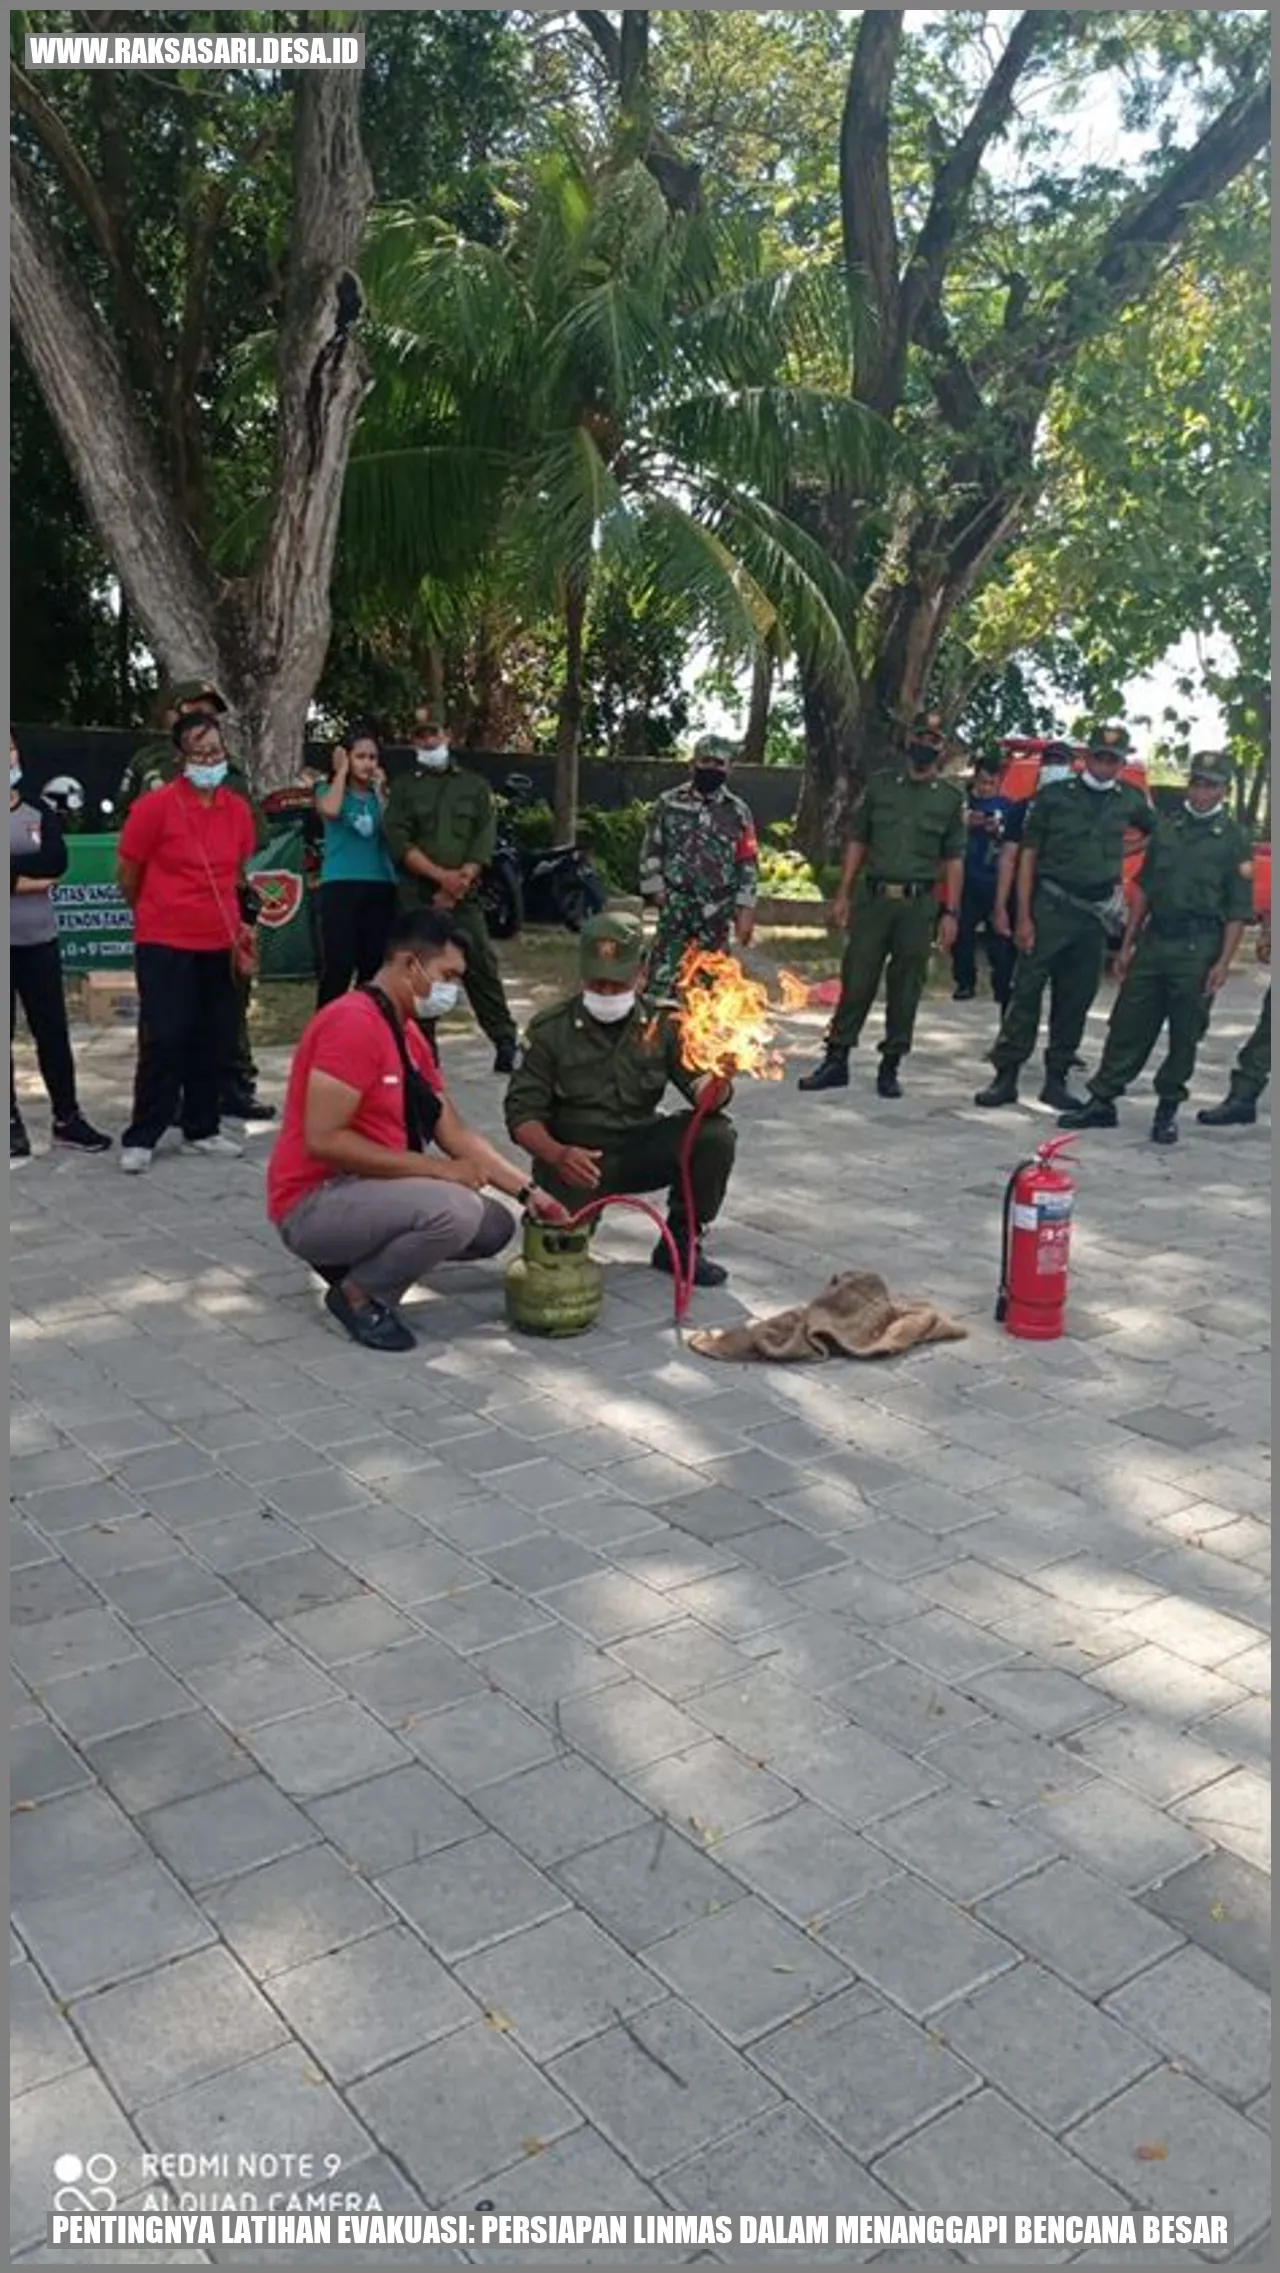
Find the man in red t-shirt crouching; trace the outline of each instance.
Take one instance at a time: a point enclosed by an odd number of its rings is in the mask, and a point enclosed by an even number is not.
[[[514,1218],[487,1191],[503,1193],[546,1221],[564,1220],[564,1210],[461,1119],[444,1089],[437,1061],[417,1021],[440,1018],[456,1005],[466,946],[450,929],[448,914],[420,908],[392,923],[384,962],[370,985],[331,1002],[311,1019],[300,1040],[292,1066],[280,1132],[267,1168],[267,1209],[286,1246],[327,1280],[326,1307],[354,1340],[375,1351],[406,1351],[416,1339],[395,1313],[410,1286],[443,1262],[492,1256],[509,1242]]]

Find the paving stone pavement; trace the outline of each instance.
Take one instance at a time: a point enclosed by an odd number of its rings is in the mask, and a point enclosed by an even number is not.
[[[18,1053],[38,1154],[13,1173],[13,2252],[39,2263],[56,2154],[111,2156],[122,2206],[145,2194],[144,2153],[310,2153],[336,2190],[398,2207],[534,2209],[1227,2209],[1237,2258],[1254,2263],[1268,2219],[1269,1167],[1265,1127],[1147,1146],[1148,1097],[1125,1103],[1120,1132],[1082,1140],[1070,1334],[1052,1346],[1004,1339],[991,1321],[1002,1181],[1051,1117],[972,1111],[988,1015],[931,1002],[899,1104],[875,1099],[867,1050],[848,1093],[805,1101],[787,1084],[744,1087],[738,1168],[716,1247],[733,1279],[695,1311],[713,1324],[803,1299],[838,1265],[868,1267],[960,1316],[969,1338],[888,1364],[731,1370],[683,1348],[639,1224],[609,1223],[606,1313],[590,1337],[553,1344],[506,1331],[497,1267],[457,1270],[412,1309],[422,1343],[410,1359],[368,1356],[338,1337],[262,1217],[263,1129],[234,1164],[161,1155],[147,1179],[48,1152],[28,1053]],[[1254,1016],[1262,977],[1243,972],[1219,1008],[1196,1086],[1211,1099]],[[86,1104],[117,1129],[124,1118],[128,1038],[80,1036]],[[445,1067],[464,1112],[497,1135],[500,1092],[471,1036],[448,1040]],[[820,1021],[785,1028],[798,1071]]]

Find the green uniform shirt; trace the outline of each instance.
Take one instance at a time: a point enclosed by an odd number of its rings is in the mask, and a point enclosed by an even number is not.
[[[933,774],[917,780],[905,772],[873,775],[857,800],[852,821],[852,839],[868,849],[861,874],[870,882],[929,884],[937,880],[941,863],[963,858],[966,840],[964,795],[957,785]]]
[[[1244,831],[1223,809],[1207,819],[1197,819],[1185,810],[1160,817],[1150,838],[1139,878],[1154,924],[1195,921],[1247,922],[1253,913],[1250,877],[1251,845]]]
[[[442,867],[458,868],[471,863],[487,867],[495,849],[496,823],[494,800],[489,785],[479,774],[453,767],[437,774],[420,767],[401,776],[392,784],[384,817],[384,836],[393,861],[399,869],[408,850],[415,849]],[[437,888],[425,878],[401,874],[401,894],[408,904],[429,904]]]
[[[506,1127],[511,1134],[528,1121],[540,1122],[561,1142],[591,1144],[632,1133],[654,1122],[667,1086],[673,1084],[692,1104],[699,1076],[687,1072],[680,1063],[678,1028],[670,1016],[641,999],[626,1020],[609,1026],[591,1018],[577,994],[538,1013],[528,1024],[521,1067],[511,1078],[505,1102]]]
[[[1086,788],[1078,775],[1051,784],[1035,796],[1024,826],[1022,844],[1037,854],[1037,878],[1055,884],[1075,898],[1105,900],[1122,881],[1126,833],[1132,829],[1149,836],[1156,816],[1138,789],[1120,780],[1107,792]]]

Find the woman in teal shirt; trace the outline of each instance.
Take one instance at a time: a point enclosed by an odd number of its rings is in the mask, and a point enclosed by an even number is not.
[[[331,781],[316,790],[316,809],[325,822],[320,884],[318,889],[321,953],[318,1008],[346,993],[352,982],[366,984],[382,965],[387,932],[396,904],[395,873],[383,834],[385,787],[377,735],[370,726],[353,724],[335,752]]]

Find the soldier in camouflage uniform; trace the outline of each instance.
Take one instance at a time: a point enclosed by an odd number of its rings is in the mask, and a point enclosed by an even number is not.
[[[758,849],[754,820],[748,805],[727,786],[733,749],[722,737],[706,736],[695,745],[690,780],[660,795],[649,812],[641,850],[640,887],[645,904],[658,910],[648,969],[648,992],[657,998],[672,995],[680,962],[691,944],[715,952],[727,952],[731,938],[743,949],[751,944],[758,885]]]
[[[731,1088],[715,1076],[690,1074],[681,1063],[677,1023],[668,1010],[636,993],[644,954],[643,934],[632,919],[602,914],[584,923],[579,944],[581,991],[538,1013],[529,1024],[522,1064],[509,1083],[504,1113],[511,1139],[534,1159],[538,1186],[572,1210],[608,1194],[631,1194],[667,1188],[667,1223],[683,1256],[689,1234],[679,1160],[695,1103],[704,1100],[709,1107],[693,1146],[689,1172],[697,1242],[693,1284],[703,1288],[722,1285],[727,1271],[703,1252],[702,1236],[721,1208],[734,1159],[735,1131],[724,1110]],[[679,1091],[689,1109],[669,1115],[658,1110],[669,1084]],[[660,1239],[650,1258],[656,1270],[671,1270],[666,1242]]]
[[[221,719],[228,707],[217,689],[206,678],[177,682],[163,711],[163,727],[140,744],[130,759],[117,794],[118,817],[122,822],[140,795],[175,779],[181,760],[172,738],[172,728],[179,717],[204,713]],[[265,1120],[274,1118],[276,1108],[257,1098],[257,1070],[250,1043],[248,1019],[252,990],[252,981],[238,977],[239,1013],[234,1055],[227,1068],[220,1100],[220,1110],[227,1118]],[[262,818],[252,799],[246,771],[230,750],[225,787],[247,800],[253,813],[259,846],[266,835]]]

